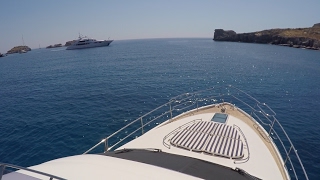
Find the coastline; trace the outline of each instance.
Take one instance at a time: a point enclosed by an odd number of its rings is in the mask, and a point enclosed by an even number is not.
[[[236,33],[235,31],[231,30],[215,29],[213,41],[217,41],[244,42],[249,43],[253,43],[270,44],[297,48],[301,48],[315,50],[320,50],[320,22],[312,27],[308,28],[284,29],[272,29],[254,32],[246,33]]]

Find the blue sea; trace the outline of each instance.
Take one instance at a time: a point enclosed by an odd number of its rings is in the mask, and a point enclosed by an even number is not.
[[[116,40],[108,47],[66,51],[65,48],[47,49],[36,49],[24,54],[13,54],[0,59],[0,162],[26,166],[34,165],[57,158],[83,153],[98,142],[130,121],[168,101],[172,97],[185,93],[220,85],[233,85],[247,92],[261,102],[265,102],[276,111],[277,117],[290,137],[298,152],[310,179],[320,179],[320,51],[316,51],[262,44],[235,43],[229,42],[215,42],[211,39],[149,39],[145,40]]]

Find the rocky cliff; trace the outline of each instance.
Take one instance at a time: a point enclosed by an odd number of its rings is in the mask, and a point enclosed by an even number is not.
[[[60,44],[50,45],[45,48],[53,48],[62,47],[62,46],[61,42]]]
[[[319,23],[310,28],[284,29],[272,29],[249,33],[241,33],[237,34],[237,33],[231,30],[226,31],[222,29],[215,29],[214,36],[213,40],[218,41],[246,42],[251,43],[267,43],[271,44],[287,46],[299,48],[304,48],[309,49],[320,50],[320,23]]]
[[[7,51],[7,54],[19,53],[20,52],[23,50],[26,51],[32,51],[30,50],[32,49],[27,46],[17,46],[11,49],[12,50]]]
[[[73,44],[73,43],[77,41],[75,40],[71,40],[73,41],[67,41],[65,44],[65,46],[69,46]]]

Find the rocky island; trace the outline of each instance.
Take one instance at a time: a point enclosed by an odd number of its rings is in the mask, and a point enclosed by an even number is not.
[[[76,42],[78,40],[70,40],[72,41],[67,41],[65,44],[65,46],[69,46]]]
[[[13,47],[11,50],[7,51],[7,54],[19,53],[24,52],[31,51],[31,48],[27,46],[15,46],[17,47]]]
[[[4,57],[7,54],[19,53],[23,53],[29,51],[31,51],[31,48],[27,46],[23,46],[25,45],[21,46],[16,46],[9,50],[9,52],[8,50],[6,54],[1,54],[0,52],[0,57]],[[69,46],[75,42],[77,40],[70,40],[72,41],[68,41],[64,44],[66,45],[62,45],[61,43],[47,46],[46,48],[54,48],[66,46]]]
[[[60,42],[60,44],[50,45],[45,48],[52,48],[63,47],[63,46]],[[75,42],[77,40],[70,40],[72,41],[67,41],[64,46],[65,46],[69,46]]]
[[[50,45],[45,48],[53,48],[62,47],[62,46],[61,42],[60,44]]]
[[[260,31],[256,32],[246,33],[236,33],[235,31],[231,30],[215,29],[213,41],[223,41],[240,42],[255,43],[259,43],[279,45],[292,47],[299,48],[303,48],[316,50],[320,50],[320,23],[318,23],[309,28],[283,29],[273,29]]]

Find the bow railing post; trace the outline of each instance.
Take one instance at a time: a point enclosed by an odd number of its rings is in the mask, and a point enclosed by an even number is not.
[[[169,104],[170,108],[170,112],[171,118],[170,118],[172,121],[172,110],[171,101]]]
[[[109,151],[108,150],[108,138],[106,138],[105,141],[105,152]]]
[[[198,98],[196,99],[197,107],[197,113],[198,111],[198,107],[199,109],[198,102]]]
[[[269,131],[268,134],[270,137],[271,132],[273,129],[274,124],[276,120],[275,121],[275,117],[272,123]]]
[[[143,120],[141,116],[140,121],[141,119],[141,124],[142,136],[144,133],[143,124]]]
[[[292,144],[287,154],[286,158],[284,162],[284,166],[285,166],[287,159],[288,161],[289,155],[293,147],[293,146]]]
[[[0,169],[0,180],[1,180],[4,173],[4,171],[6,167],[5,165],[1,164]]]

